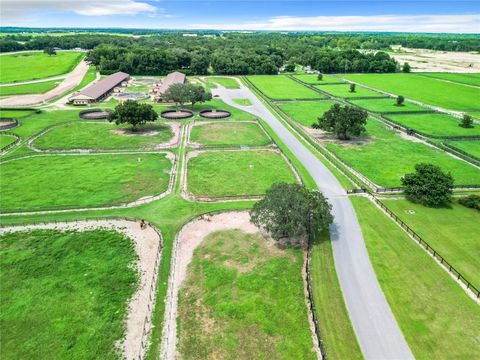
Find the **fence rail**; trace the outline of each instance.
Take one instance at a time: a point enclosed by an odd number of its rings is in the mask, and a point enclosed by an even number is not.
[[[382,202],[371,193],[370,192],[370,196],[372,200],[378,205],[398,224],[430,254],[434,258],[439,261],[448,272],[454,275],[458,281],[462,282],[466,286],[467,290],[469,290],[473,293],[476,298],[480,298],[480,290],[476,287],[470,282],[452,265],[436,250],[426,241],[422,238],[411,228],[402,220],[394,213]]]
[[[4,152],[18,145],[18,144],[21,140],[20,136],[14,133],[8,132],[5,131],[5,132],[0,133],[3,135],[11,136],[15,138],[15,141],[12,143],[5,146],[0,149],[0,152]]]

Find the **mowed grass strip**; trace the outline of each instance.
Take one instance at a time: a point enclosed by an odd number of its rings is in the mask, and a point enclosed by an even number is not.
[[[428,135],[441,137],[456,136],[476,136],[480,135],[480,125],[476,124],[471,128],[464,128],[459,126],[461,120],[447,114],[437,113],[427,113],[423,114],[391,114],[384,116],[388,119],[390,119],[404,126],[426,134]]]
[[[14,136],[3,134],[0,133],[0,149],[2,149],[7,146],[15,142],[16,140],[16,138]]]
[[[336,83],[340,83],[345,81],[339,77],[338,77],[331,75],[323,75],[322,80],[318,80],[318,75],[316,74],[309,74],[305,75],[294,75],[295,78],[303,82],[314,85],[318,85]]]
[[[403,139],[399,134],[377,121],[369,119],[366,127],[367,133],[357,144],[355,141],[333,142],[326,143],[327,148],[335,153],[362,174],[378,185],[385,187],[396,187],[401,186],[400,178],[407,173],[414,173],[414,166],[418,163],[431,163],[440,167],[444,171],[452,173],[456,185],[473,185],[480,184],[480,173],[477,168],[465,162],[452,157],[445,152],[426,145],[422,143]]]
[[[316,359],[308,321],[301,274],[303,255],[301,250],[279,250],[259,235],[246,234],[240,230],[213,232],[195,251],[188,269],[188,275],[179,293],[178,340],[178,349],[183,359],[216,359],[229,358],[234,354],[236,359]]]
[[[207,77],[208,81],[219,84],[220,85],[228,89],[239,89],[240,87],[239,83],[234,79],[225,77]]]
[[[22,85],[2,86],[0,88],[0,96],[22,95],[25,94],[38,94],[45,93],[51,90],[55,87],[62,82],[61,78],[60,80],[47,81],[43,82]]]
[[[451,81],[463,84],[471,85],[476,86],[480,86],[480,73],[420,73],[419,75],[445,80]]]
[[[327,100],[320,101],[309,101],[287,102],[277,104],[283,111],[300,124],[306,127],[311,128],[313,123],[317,122],[318,118],[323,116],[324,113],[330,109],[335,102]]]
[[[470,154],[479,158],[480,158],[480,141],[476,140],[478,141],[455,141],[449,142],[449,145],[453,146]]]
[[[351,199],[357,213],[371,261],[379,282],[396,319],[416,359],[475,359],[480,351],[480,313],[478,306],[452,278],[413,240],[366,198],[355,197]]]
[[[346,98],[369,97],[380,97],[385,96],[382,94],[357,85],[354,92],[350,92],[350,84],[333,84],[331,85],[323,86],[315,85],[316,88],[329,94],[337,97]]]
[[[0,196],[2,200],[0,206],[1,212],[25,211],[117,205],[123,203],[133,201],[145,196],[159,194],[165,191],[168,186],[171,161],[163,154],[118,154],[114,155],[97,155],[39,156],[9,161],[0,165],[1,176]]]
[[[277,75],[263,76],[259,75],[257,76],[247,76],[248,80],[256,86],[263,94],[272,99],[284,100],[293,99],[319,99],[324,97],[323,95],[305,86],[286,76]]]
[[[204,145],[214,146],[227,145],[264,146],[269,144],[270,140],[266,134],[257,123],[241,122],[216,122],[212,123],[197,123],[192,127],[190,135],[190,141]]]
[[[436,79],[413,74],[349,74],[343,76],[347,79],[397,95],[402,95],[408,98],[443,108],[461,111],[474,110],[480,110],[480,103],[478,100],[480,97],[480,88],[474,88],[460,84],[456,84],[443,81]]]
[[[331,244],[328,231],[323,231],[314,242],[311,247],[310,266],[310,271],[312,280],[313,296],[317,318],[324,349],[327,357],[333,359],[363,359],[363,357],[350,321],[336,273]]]
[[[2,300],[0,304],[0,323],[2,330],[2,345],[0,349],[0,358],[5,359],[85,359],[89,358],[114,359],[118,358],[115,342],[122,339],[125,331],[124,322],[127,311],[127,303],[133,294],[138,282],[138,276],[133,265],[137,258],[130,240],[123,235],[114,231],[98,230],[84,232],[47,230],[30,231],[9,233],[0,236],[0,277],[2,285]]]
[[[251,106],[252,104],[252,102],[247,98],[236,98],[232,100],[238,104],[244,106]]]
[[[381,99],[353,99],[348,101],[353,104],[369,111],[381,113],[390,112],[420,111],[432,111],[428,108],[424,107],[408,102],[404,102],[402,106],[396,106],[396,98],[385,98]]]
[[[478,234],[480,234],[480,211],[461,206],[456,199],[450,208],[430,208],[404,200],[393,200],[385,201],[386,205],[398,216],[413,229],[426,241],[470,281],[480,290],[480,263],[477,258],[480,253],[480,241],[478,241]],[[414,213],[409,212],[412,209]]]
[[[41,52],[22,53],[0,56],[0,66],[2,70],[0,76],[0,83],[8,83],[32,80],[46,78],[61,75],[70,72],[79,62],[83,57],[85,53],[69,51],[70,52],[59,52],[55,55],[51,56]]]
[[[196,156],[189,159],[187,166],[188,191],[195,196],[204,197],[221,197],[259,195],[263,195],[273,183],[282,181],[290,183],[296,182],[295,176],[291,168],[279,153],[273,151],[257,150],[243,151],[201,152]]]
[[[118,126],[111,123],[99,123],[94,121],[84,122],[79,121],[59,126],[52,129],[36,139],[32,145],[40,149],[51,149],[55,150],[68,149],[91,149],[102,150],[125,149],[153,149],[157,146],[168,141],[172,138],[173,134],[171,127],[158,121],[140,126],[137,131],[132,131],[131,125],[122,125]]]

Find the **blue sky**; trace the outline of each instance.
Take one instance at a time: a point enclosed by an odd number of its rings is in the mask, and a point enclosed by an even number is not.
[[[241,1],[227,0],[198,1],[135,0],[1,0],[1,26],[64,27],[110,27],[200,29],[255,30],[323,30],[352,31],[400,31],[480,33],[480,1],[393,1],[388,0],[380,1],[261,1],[245,0]]]

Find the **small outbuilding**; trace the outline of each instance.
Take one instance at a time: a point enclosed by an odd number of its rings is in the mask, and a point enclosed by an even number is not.
[[[77,105],[84,105],[100,101],[105,98],[117,87],[127,83],[129,79],[129,74],[122,72],[117,72],[82,90],[74,93],[69,99],[69,101]]]

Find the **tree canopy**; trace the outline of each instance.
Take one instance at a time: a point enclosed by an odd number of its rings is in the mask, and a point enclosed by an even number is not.
[[[333,220],[331,213],[331,206],[320,191],[308,190],[305,186],[297,184],[275,183],[266,193],[265,198],[256,203],[250,212],[252,223],[268,232],[274,240],[282,244],[307,248],[309,239],[323,229],[327,228]]]
[[[343,106],[339,104],[335,104],[319,118],[317,123],[312,124],[312,127],[335,133],[340,140],[347,140],[354,136],[358,136],[365,131],[365,126],[368,116],[367,112],[354,106],[347,105]]]
[[[158,119],[158,115],[150,104],[140,103],[132,100],[128,100],[116,106],[113,112],[108,116],[108,120],[117,124],[127,123],[132,125],[133,130],[137,130],[137,126],[142,125],[148,122],[153,122]]]
[[[424,205],[433,207],[449,205],[451,202],[452,191],[454,180],[450,173],[445,173],[436,165],[424,163],[415,164],[415,173],[407,174],[401,179],[403,185],[406,198],[411,201],[420,203]]]
[[[196,103],[203,102],[211,100],[212,96],[210,92],[207,92],[203,86],[189,83],[185,83],[183,84],[174,84],[169,87],[166,92],[162,95],[162,99],[169,101],[175,102],[177,106],[182,106],[186,103],[191,103],[193,108]]]

